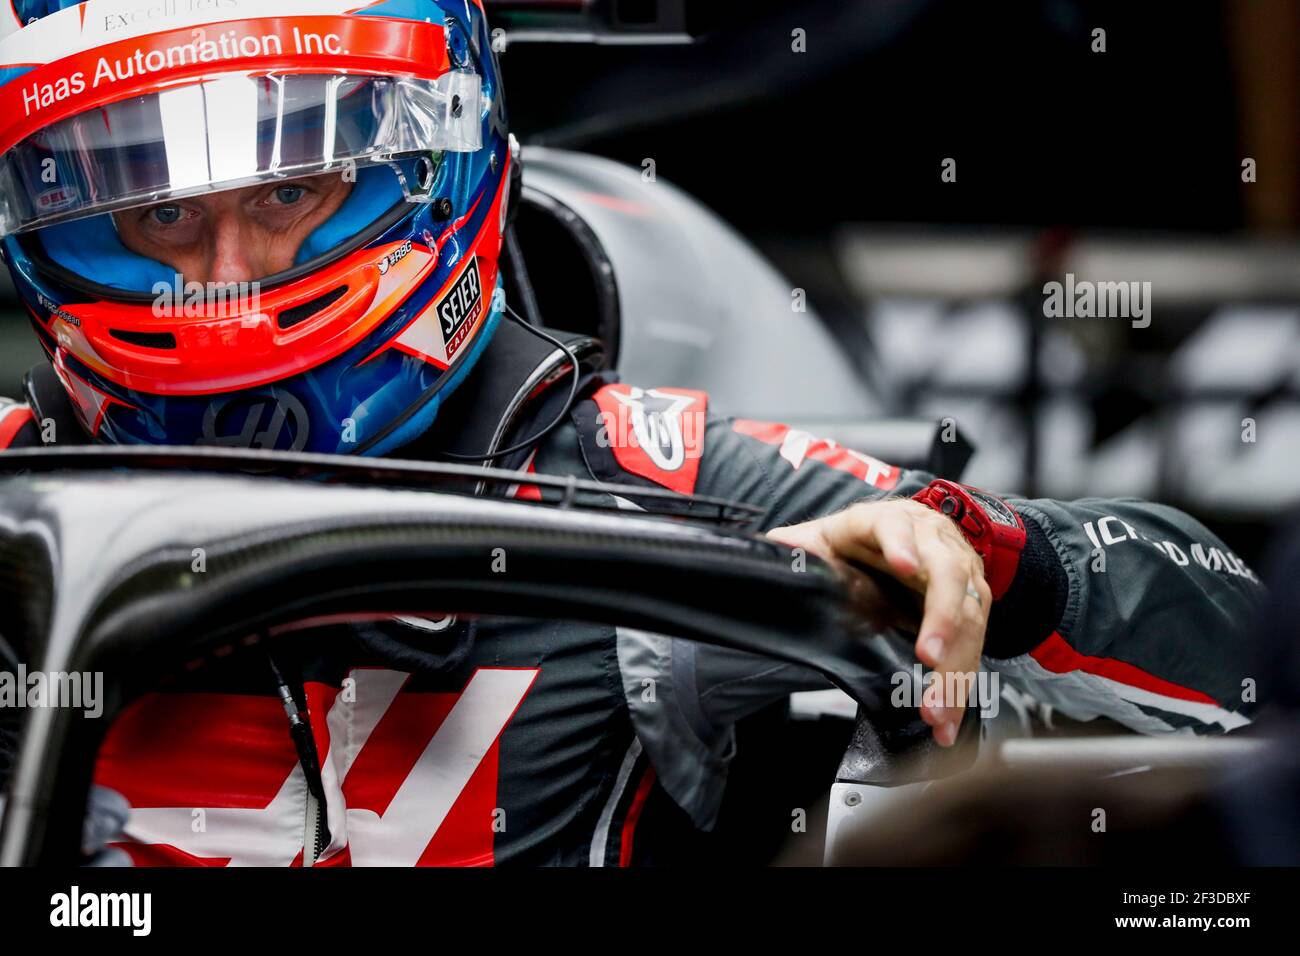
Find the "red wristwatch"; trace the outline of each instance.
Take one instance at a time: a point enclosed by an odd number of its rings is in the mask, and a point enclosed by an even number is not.
[[[1002,500],[981,490],[938,479],[914,495],[914,499],[951,518],[983,560],[985,576],[994,600],[1003,596],[1013,581],[1026,540],[1026,531],[1021,517]]]

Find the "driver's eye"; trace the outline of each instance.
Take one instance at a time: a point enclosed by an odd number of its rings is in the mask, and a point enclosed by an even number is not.
[[[178,221],[181,215],[181,211],[180,207],[174,204],[159,205],[150,211],[150,215],[159,223],[165,225],[173,224]]]
[[[303,187],[294,185],[282,185],[277,188],[275,192],[276,199],[281,203],[286,205],[295,203],[302,197],[305,191]]]

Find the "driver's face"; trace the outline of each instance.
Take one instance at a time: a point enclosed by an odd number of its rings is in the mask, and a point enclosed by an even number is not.
[[[252,282],[291,267],[298,249],[307,236],[335,212],[350,192],[351,184],[338,174],[321,175],[225,191],[186,199],[177,199],[113,214],[121,242],[132,252],[163,262],[182,275],[185,282]]]

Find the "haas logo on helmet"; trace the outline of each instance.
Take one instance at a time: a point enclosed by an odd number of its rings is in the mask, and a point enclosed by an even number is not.
[[[306,407],[294,396],[284,390],[272,388],[268,394],[239,395],[220,398],[210,404],[204,413],[202,438],[197,444],[267,450],[298,451],[305,447],[309,436],[309,418]]]

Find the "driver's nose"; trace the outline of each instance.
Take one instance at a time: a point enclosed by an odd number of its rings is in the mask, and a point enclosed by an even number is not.
[[[237,213],[224,212],[216,217],[213,230],[211,268],[205,281],[229,283],[250,282],[262,277],[265,273],[258,268],[259,264],[254,261],[257,246],[250,242],[245,225]]]

